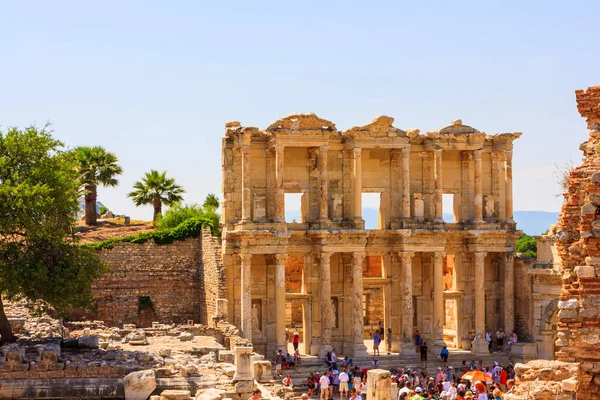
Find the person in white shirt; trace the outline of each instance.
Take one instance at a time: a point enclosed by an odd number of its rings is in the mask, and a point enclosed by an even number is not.
[[[352,400],[362,400],[361,396],[360,396],[355,388],[354,388],[350,390],[350,394],[349,399]]]
[[[340,400],[344,399],[343,398],[343,393],[347,394],[349,390],[348,387],[349,377],[345,370],[343,370],[339,375],[338,379],[340,384],[339,390],[340,394]]]
[[[492,353],[492,335],[490,331],[487,331],[485,335],[486,340],[488,343],[488,349],[489,353]]]
[[[404,387],[401,388],[398,393],[398,397],[399,399],[402,394],[402,393],[406,392],[407,394],[410,393],[411,387],[411,383],[410,381],[406,381],[404,384]]]
[[[325,372],[319,380],[320,388],[320,400],[327,400],[327,399],[329,395],[329,387],[330,383],[329,378]]]

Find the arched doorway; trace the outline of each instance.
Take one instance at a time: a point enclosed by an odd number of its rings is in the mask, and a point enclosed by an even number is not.
[[[557,339],[558,329],[557,331],[558,315],[558,299],[554,299],[543,310],[540,322],[540,335],[537,339],[539,356],[541,359],[554,360],[555,348],[555,343]]]

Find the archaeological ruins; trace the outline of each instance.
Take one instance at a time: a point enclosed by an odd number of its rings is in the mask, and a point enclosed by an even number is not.
[[[288,326],[301,332],[305,353],[319,356],[334,347],[344,355],[365,355],[364,340],[380,321],[393,332],[393,352],[414,353],[413,334],[417,328],[436,350],[445,343],[461,349],[463,338],[475,331],[474,353],[488,353],[484,332],[502,327],[508,332],[515,328],[514,253],[518,232],[513,221],[512,142],[522,134],[518,132],[490,135],[457,121],[437,131],[421,133],[416,129],[403,130],[393,126],[393,117],[380,116],[367,125],[339,131],[333,123],[311,114],[296,114],[277,120],[264,130],[229,121],[223,141],[223,218],[222,247],[227,283],[227,318],[241,328],[243,336],[251,341],[257,351],[268,355],[285,346],[285,330]],[[367,230],[362,215],[363,194],[379,195],[378,229]],[[299,219],[286,220],[286,203],[291,195],[300,197]],[[444,196],[451,197],[452,210],[443,210]],[[453,213],[453,222],[444,222],[443,213]]]

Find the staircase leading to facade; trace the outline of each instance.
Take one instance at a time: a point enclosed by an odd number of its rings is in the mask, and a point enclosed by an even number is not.
[[[434,376],[437,372],[438,367],[444,368],[451,365],[456,371],[457,376],[461,376],[461,367],[463,359],[469,364],[473,359],[477,362],[482,361],[485,368],[493,366],[496,360],[500,366],[513,365],[509,353],[493,353],[482,355],[475,355],[469,351],[455,350],[450,350],[450,354],[448,359],[448,363],[445,363],[432,354],[429,354],[429,359],[426,370],[428,376]],[[299,398],[301,394],[307,392],[307,385],[306,381],[310,373],[323,373],[328,369],[327,364],[323,360],[316,357],[305,356],[299,365],[282,370],[282,376],[278,377],[274,376],[272,382],[263,385],[269,388],[281,383],[286,374],[290,374],[293,382],[293,393],[295,397]],[[414,354],[404,355],[394,354],[390,355],[384,354],[376,357],[380,363],[380,368],[388,370],[402,368],[420,372],[423,371],[420,359],[420,355],[415,352]],[[363,357],[353,358],[353,365],[362,368],[372,368],[372,362],[375,356],[370,355]]]

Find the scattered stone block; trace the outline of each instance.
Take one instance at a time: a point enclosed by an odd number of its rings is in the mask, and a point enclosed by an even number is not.
[[[219,400],[221,399],[221,395],[225,393],[225,391],[219,389],[213,388],[208,388],[210,389],[203,390],[199,390],[196,394],[195,400]]]
[[[271,378],[272,374],[272,366],[271,362],[264,360],[259,361],[255,361],[253,364],[253,375],[255,380],[261,383],[269,382]]]
[[[98,349],[99,347],[99,337],[96,335],[85,335],[77,338],[78,347],[81,349]]]
[[[381,369],[373,369],[368,371],[367,376],[367,400],[387,400],[391,399],[391,372]]]
[[[162,392],[160,396],[160,400],[186,400],[190,399],[191,396],[190,391],[186,390],[166,390]]]
[[[143,371],[137,371],[129,374],[123,378],[123,382],[126,400],[146,400],[156,388],[156,378],[154,370],[145,370]]]

